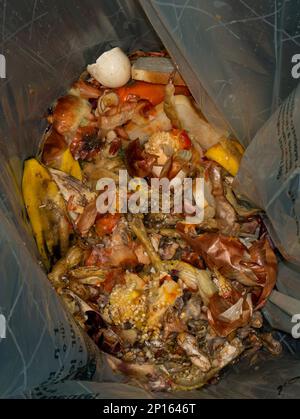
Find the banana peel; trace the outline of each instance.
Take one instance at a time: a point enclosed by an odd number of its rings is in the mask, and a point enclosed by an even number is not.
[[[207,150],[205,156],[211,160],[215,161],[228,171],[232,176],[236,176],[240,165],[240,162],[244,152],[243,146],[236,140],[232,140],[225,138],[223,138],[216,144]]]
[[[46,167],[45,167],[34,158],[25,161],[24,172],[22,182],[22,189],[25,205],[29,218],[40,255],[43,263],[48,270],[54,258],[63,257],[69,246],[69,237],[71,232],[64,201],[57,186]]]

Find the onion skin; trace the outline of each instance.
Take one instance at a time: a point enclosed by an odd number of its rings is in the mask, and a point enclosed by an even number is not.
[[[217,268],[221,274],[230,279],[236,280],[247,286],[255,286],[261,288],[257,296],[255,293],[255,309],[262,308],[275,285],[277,274],[277,259],[266,236],[257,241],[248,249],[236,238],[230,237],[217,233],[207,233],[196,236],[192,236],[186,233],[182,233],[182,236],[194,250],[203,258],[210,269]]]

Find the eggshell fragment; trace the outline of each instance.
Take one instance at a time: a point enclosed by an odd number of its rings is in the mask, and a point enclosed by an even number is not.
[[[129,80],[131,76],[131,64],[129,59],[123,51],[118,47],[104,53],[97,59],[96,63],[87,66],[87,71],[100,83],[104,86],[110,88],[117,88],[125,85]]]

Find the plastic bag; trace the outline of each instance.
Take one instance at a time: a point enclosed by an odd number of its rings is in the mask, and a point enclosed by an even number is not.
[[[300,190],[299,185],[300,179],[299,175],[300,161],[300,124],[299,120],[300,106],[300,85],[287,99],[257,134],[249,146],[241,164],[240,171],[236,181],[236,189],[265,210],[268,217],[267,225],[277,246],[286,259],[300,266]]]
[[[23,160],[35,154],[45,125],[42,115],[51,102],[65,91],[82,70],[105,50],[117,45],[128,51],[140,48],[157,51],[162,45],[137,1],[95,0],[35,1],[20,2],[16,0],[8,2],[1,0],[1,53],[5,55],[7,79],[0,81],[0,157],[1,165],[0,188],[0,246],[1,270],[0,313],[6,318],[5,333],[0,333],[0,397],[18,397],[33,398],[52,397],[117,398],[154,397],[141,389],[125,384],[126,378],[112,373],[106,358],[77,327],[50,286],[45,274],[38,262],[36,247],[26,220],[20,189]],[[272,38],[265,18],[256,18],[255,14],[268,15],[274,2],[251,2],[254,15],[248,11],[249,23],[245,22],[241,7],[246,1],[235,2],[207,1],[170,1],[142,2],[164,43],[171,53],[209,119],[221,125],[229,123],[235,133],[247,143],[263,122],[271,115],[273,108],[273,90],[277,101],[285,95],[284,89],[291,90],[291,83],[280,85],[281,76],[270,48]],[[300,375],[300,363],[285,354],[282,359],[275,359],[251,368],[240,364],[226,373],[223,381],[202,391],[185,394],[177,393],[176,397],[285,397],[299,395],[299,383],[290,379]],[[221,13],[229,20],[242,20],[237,24],[243,36],[239,35],[243,49],[236,48],[237,38],[220,24],[220,19],[211,17]],[[259,28],[262,34],[262,46],[255,46],[253,38]],[[279,394],[278,386],[288,383],[287,390]],[[247,91],[240,88],[250,80],[254,80]],[[249,55],[244,72],[240,73],[243,60]],[[160,24],[163,19],[175,17],[176,21]],[[265,66],[254,61],[254,57],[266,60]],[[155,13],[150,16],[149,8],[153,6]],[[174,397],[161,393],[158,397]],[[267,89],[261,89],[267,79]],[[249,31],[253,22],[257,26]],[[219,25],[209,30],[207,26]],[[277,88],[272,87],[276,78]],[[271,72],[275,79],[269,80]],[[291,16],[296,20],[296,12]],[[224,55],[227,50],[228,61]]]
[[[96,2],[92,0],[81,1],[21,2],[14,0],[0,3],[3,39],[1,52],[5,55],[7,79],[1,80],[0,139],[0,161],[1,166],[0,189],[0,258],[1,262],[0,299],[0,314],[6,318],[5,328],[0,337],[0,397],[13,397],[23,395],[27,397],[47,397],[46,394],[82,394],[99,393],[101,397],[115,397],[118,393],[127,397],[145,397],[146,392],[130,386],[118,387],[101,385],[95,389],[79,383],[65,384],[65,390],[60,390],[62,380],[74,379],[119,382],[123,379],[113,375],[104,356],[79,329],[67,313],[51,286],[42,268],[37,262],[38,256],[30,228],[27,223],[20,190],[23,161],[36,153],[37,147],[46,124],[42,117],[48,106],[69,87],[73,80],[105,49],[118,45],[129,51],[140,48],[158,50],[161,44],[138,4],[131,1],[108,1]],[[56,385],[59,390],[53,390]]]
[[[294,54],[299,53],[300,35],[299,19],[300,15],[300,0],[287,1],[283,0],[193,0],[188,1],[176,0],[140,0],[151,22],[177,64],[206,117],[219,126],[229,125],[230,130],[247,146],[258,130],[297,85],[297,80],[292,78],[291,73],[292,66],[291,59]]]

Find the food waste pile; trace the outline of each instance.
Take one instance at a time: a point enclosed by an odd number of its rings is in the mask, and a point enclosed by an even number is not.
[[[152,391],[164,391],[199,388],[217,378],[224,367],[246,356],[252,364],[263,354],[279,355],[282,347],[266,327],[260,311],[275,285],[277,270],[277,258],[261,218],[259,208],[255,208],[234,193],[233,184],[244,150],[241,144],[229,133],[213,127],[202,114],[185,83],[166,52],[149,52],[137,51],[128,56],[118,47],[101,55],[95,63],[90,65],[64,96],[59,98],[47,111],[48,126],[36,156],[25,162],[22,187],[25,204],[42,262],[52,285],[74,318],[107,356],[112,368],[127,375],[128,379]],[[121,184],[126,172],[128,181],[139,180],[137,188],[126,190],[126,198],[131,199],[139,191],[141,178],[147,186],[164,178],[175,183],[170,192],[172,198],[183,179],[189,178],[192,196],[196,189],[196,179],[202,179],[203,205],[201,217],[189,219],[192,214],[185,205],[181,212],[175,211],[173,201],[169,212],[162,211],[163,187],[156,198],[156,210],[136,213],[123,211],[117,198],[116,205],[101,201],[111,209],[105,212],[99,211],[100,184],[102,179],[111,180],[116,197],[121,196]]]

